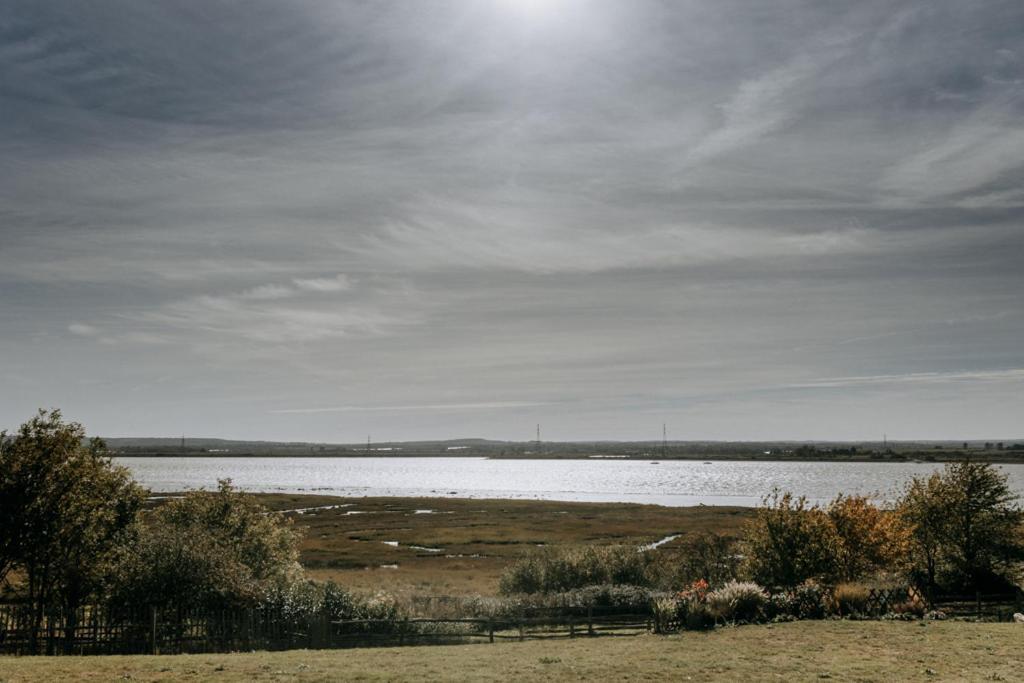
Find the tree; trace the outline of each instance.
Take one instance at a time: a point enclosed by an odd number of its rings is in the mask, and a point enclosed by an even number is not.
[[[47,608],[62,607],[70,617],[69,628],[73,630],[75,610],[97,589],[106,563],[142,504],[145,493],[132,479],[127,469],[112,464],[100,439],[87,440],[81,424],[64,422],[60,410],[43,411],[21,426],[17,434],[0,449],[0,498],[4,523],[0,532],[0,577],[5,578],[11,568],[22,569],[26,578],[25,590],[32,610],[33,640]]]
[[[1016,503],[1018,496],[1009,489],[1006,475],[989,463],[965,461],[947,465],[944,471],[925,479],[916,479],[910,482],[900,502],[901,513],[911,527],[919,574],[925,574],[930,589],[943,577],[950,588],[966,588],[978,590],[990,586],[1006,585],[1014,563],[1024,557],[1024,540],[1021,535],[1024,513]]]
[[[124,547],[112,574],[109,593],[114,603],[124,606],[152,605],[162,607],[224,607],[256,604],[266,594],[300,578],[303,573],[298,563],[298,534],[287,519],[269,511],[252,496],[236,491],[228,480],[221,480],[216,492],[194,491],[161,506],[144,517],[137,526],[132,541]]]
[[[1022,557],[1021,532],[1022,510],[1015,504],[1018,496],[1009,489],[1007,477],[990,464],[968,461],[948,465],[944,474],[947,496],[947,523],[944,530],[948,556],[954,576],[976,589],[1004,575],[1009,563]]]
[[[930,595],[934,595],[937,584],[937,576],[942,555],[947,519],[947,502],[946,483],[940,473],[936,472],[926,478],[916,476],[907,484],[897,509],[909,531],[909,559],[912,573],[916,574],[918,580],[923,580]]]
[[[812,579],[829,579],[835,575],[840,541],[828,514],[817,505],[810,505],[805,497],[795,498],[788,492],[783,493],[776,489],[765,498],[755,517],[746,528],[742,543],[746,567],[752,579],[764,586],[790,588]]]
[[[909,540],[906,526],[898,515],[875,506],[866,496],[849,496],[841,494],[829,504],[826,512],[835,530],[838,540],[835,572],[833,578],[838,581],[850,581],[867,575],[899,566],[906,556]]]

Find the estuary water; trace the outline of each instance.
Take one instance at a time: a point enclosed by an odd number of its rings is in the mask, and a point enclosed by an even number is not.
[[[935,472],[942,465],[931,463],[859,463],[739,461],[538,460],[494,460],[482,458],[370,457],[359,458],[271,457],[254,458],[210,457],[135,457],[114,459],[131,469],[138,481],[157,493],[216,487],[218,479],[230,478],[238,488],[253,492],[292,492],[348,496],[449,497],[645,503],[671,506],[708,505],[755,506],[774,486],[817,501],[827,501],[841,492],[874,495],[888,501],[911,477]],[[1024,495],[1024,464],[996,465],[1007,474],[1012,488]]]

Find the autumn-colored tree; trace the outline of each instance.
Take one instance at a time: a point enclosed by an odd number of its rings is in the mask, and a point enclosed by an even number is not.
[[[909,543],[909,530],[899,515],[874,505],[866,496],[849,496],[841,494],[827,506],[827,514],[833,525],[838,538],[836,564],[833,578],[838,581],[848,581],[881,571],[899,568],[905,562]]]
[[[11,568],[18,568],[25,576],[24,591],[31,605],[34,625],[39,625],[47,608],[61,607],[70,615],[95,592],[103,576],[106,564],[142,505],[144,493],[125,468],[113,465],[106,455],[103,443],[97,439],[87,441],[81,424],[65,422],[59,410],[43,411],[21,426],[17,434],[0,449],[0,550],[0,578],[5,577]],[[33,628],[33,638],[39,629]]]

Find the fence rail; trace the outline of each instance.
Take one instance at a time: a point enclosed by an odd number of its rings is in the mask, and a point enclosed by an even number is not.
[[[653,629],[653,611],[634,607],[581,607],[525,608],[514,614],[467,617],[421,617],[401,619],[332,619],[326,614],[296,616],[280,609],[199,610],[195,609],[162,610],[149,607],[127,610],[88,605],[72,613],[46,613],[39,617],[27,604],[0,603],[0,655],[191,653],[308,648],[337,648],[381,645],[480,642],[607,635],[631,635]],[[866,612],[874,617],[913,606],[920,610],[937,609],[950,615],[1010,620],[1014,611],[1024,611],[1024,591],[1017,589],[1014,593],[934,596],[930,601],[922,591],[912,588],[869,589]]]
[[[498,641],[639,633],[652,628],[651,612],[609,608],[555,609],[525,609],[519,614],[488,617],[331,620],[325,613],[299,617],[271,609],[203,610],[162,610],[150,608],[125,612],[96,606],[84,607],[72,614],[47,613],[37,622],[27,605],[0,604],[0,654],[26,655],[31,654],[67,655],[100,654],[192,653],[305,648],[329,648],[426,643],[494,642]]]

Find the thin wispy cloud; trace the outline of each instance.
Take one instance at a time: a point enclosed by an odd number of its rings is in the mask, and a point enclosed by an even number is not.
[[[268,411],[272,414],[308,414],[331,413],[364,412],[379,412],[432,411],[455,412],[481,410],[500,410],[538,407],[552,404],[546,402],[494,402],[404,405],[390,406],[359,406],[355,405],[327,407],[279,409]]]

